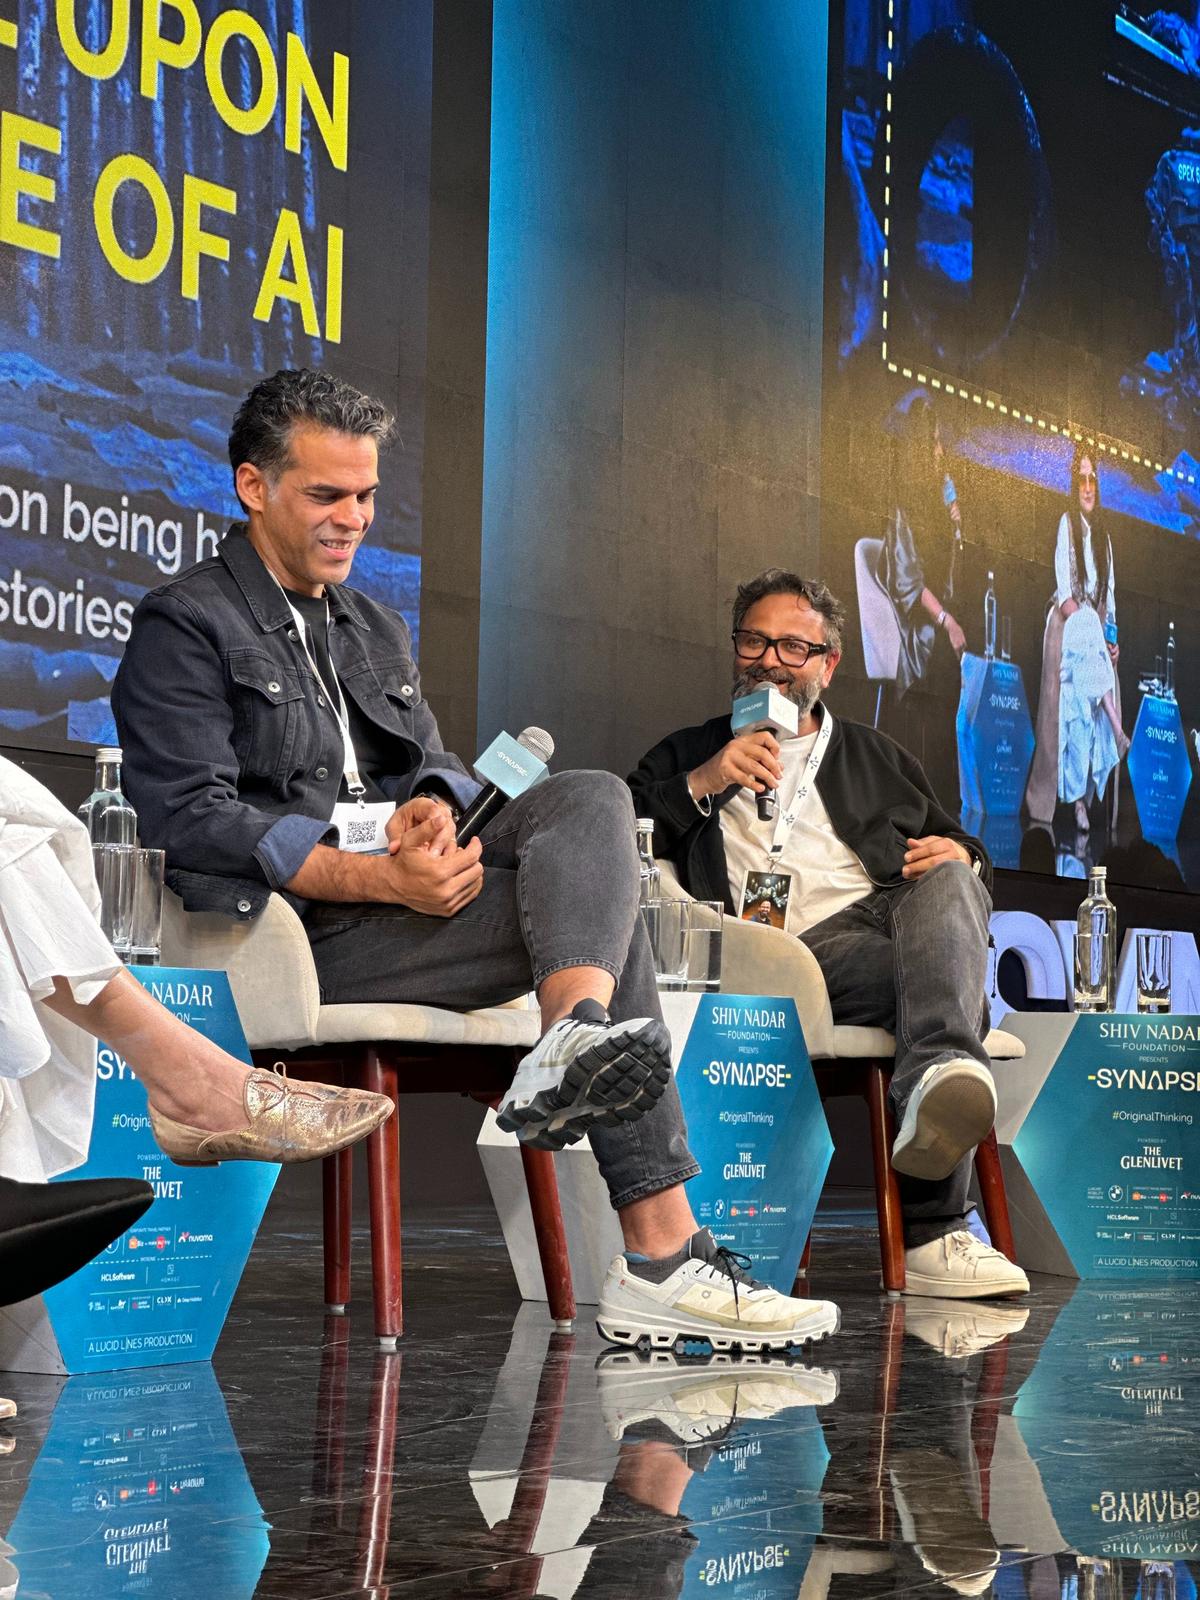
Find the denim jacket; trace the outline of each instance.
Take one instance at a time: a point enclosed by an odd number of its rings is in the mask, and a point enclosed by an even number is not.
[[[219,912],[246,920],[260,914],[272,890],[284,888],[317,843],[337,843],[330,821],[342,780],[343,744],[335,713],[323,703],[286,598],[248,539],[244,524],[234,524],[216,553],[147,594],[136,609],[128,644],[113,686],[112,703],[124,754],[125,788],[137,812],[142,843],[167,851],[167,879],[189,910]],[[442,744],[434,715],[423,698],[407,625],[396,612],[345,586],[329,585],[330,655],[345,696],[388,738],[395,764],[375,781],[398,805],[418,792],[445,791],[465,806],[480,787]]]

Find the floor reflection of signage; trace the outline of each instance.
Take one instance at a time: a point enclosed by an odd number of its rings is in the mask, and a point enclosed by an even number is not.
[[[793,999],[720,994],[701,996],[680,1060],[677,1079],[687,1121],[691,1146],[703,1172],[689,1183],[689,1198],[700,1222],[710,1227],[719,1242],[753,1257],[756,1276],[789,1291],[832,1155],[832,1145]]]
[[[1034,1368],[1018,1393],[1012,1413],[1038,1470],[1048,1503],[1066,1545],[1094,1557],[1193,1561],[1200,1557],[1200,1490],[1195,1485],[1195,1435],[1200,1422],[1200,1368],[1192,1332],[1194,1305],[1188,1302],[1181,1317],[1177,1291],[1146,1286],[1105,1288],[1089,1285],[1080,1288],[1058,1316]]]
[[[1200,1207],[1195,1186],[1200,1182],[1200,1147],[1195,1129],[1200,1118],[1200,1016],[1143,1017],[1104,1014],[1078,1017],[1012,1147],[1081,1277],[1200,1277]],[[1071,1129],[1069,1159],[1064,1148],[1064,1128]]]
[[[149,1593],[180,1600],[219,1595],[222,1600],[250,1600],[268,1554],[268,1533],[229,1424],[223,1397],[210,1366],[200,1365],[184,1371],[173,1368],[131,1378],[86,1376],[70,1379],[64,1387],[14,1521],[6,1535],[21,1582],[19,1594],[105,1597]]]
[[[153,1184],[156,1199],[144,1217],[95,1261],[45,1295],[46,1308],[67,1370],[78,1372],[208,1359],[214,1348],[278,1172],[276,1165],[240,1162],[208,1167],[178,1167],[160,1152],[150,1131],[145,1092],[126,1062],[106,1044],[98,1046],[96,1115],[87,1164],[66,1176],[137,1176]],[[171,1010],[234,1055],[250,1060],[225,973],[163,968],[131,968],[135,976]]]

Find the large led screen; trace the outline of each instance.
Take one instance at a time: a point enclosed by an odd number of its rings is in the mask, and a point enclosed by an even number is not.
[[[1096,0],[843,0],[831,28],[831,110],[828,160],[826,344],[822,465],[824,576],[846,597],[853,625],[841,692],[846,708],[898,739],[922,759],[939,793],[987,843],[998,865],[1080,876],[1100,862],[1120,881],[1200,888],[1200,657],[1200,28],[1195,7],[1144,12]]]
[[[383,397],[398,413],[400,442],[385,464],[376,524],[355,565],[354,582],[416,621],[420,557],[432,0],[255,0],[243,9],[219,0],[167,0],[136,7],[127,0],[0,0],[0,744],[71,749],[113,737],[107,696],[136,602],[145,591],[212,552],[236,509],[224,443],[237,401],[256,380],[282,366],[324,366]]]

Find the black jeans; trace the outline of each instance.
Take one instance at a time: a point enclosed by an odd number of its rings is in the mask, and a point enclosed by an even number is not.
[[[649,944],[638,911],[638,873],[632,801],[627,786],[607,772],[577,771],[553,775],[502,810],[483,832],[484,885],[479,896],[450,919],[427,916],[396,904],[311,904],[305,917],[324,1003],[399,1002],[466,1010],[497,1004],[524,994],[562,967],[593,966],[608,971],[618,983],[609,1009],[616,1020],[661,1016]],[[673,1080],[658,1103],[637,1122],[593,1131],[589,1137],[615,1208],[681,1183],[700,1170],[690,1152],[678,1093]]]
[[[925,1069],[942,1060],[967,1057],[991,1066],[981,1043],[989,1028],[985,993],[990,895],[968,866],[952,861],[895,888],[877,891],[812,927],[800,936],[819,962],[828,989],[835,1023],[884,1027],[896,1035],[896,1052],[891,1087],[892,1104],[898,1121]],[[962,1227],[968,1210],[971,1159],[968,1155],[945,1180],[933,1182],[898,1174],[907,1244],[916,1247]]]

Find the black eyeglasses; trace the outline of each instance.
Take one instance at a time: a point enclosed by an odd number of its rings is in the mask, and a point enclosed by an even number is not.
[[[753,631],[737,630],[731,636],[738,655],[747,660],[759,660],[773,645],[780,661],[786,665],[803,667],[811,656],[828,653],[830,646],[825,643],[815,643],[794,637],[772,638]]]

